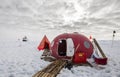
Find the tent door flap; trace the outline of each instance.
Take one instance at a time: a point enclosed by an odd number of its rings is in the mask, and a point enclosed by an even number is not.
[[[72,39],[70,38],[69,38],[65,41],[67,41],[67,54],[66,52],[67,56],[73,56],[74,54],[74,44]]]

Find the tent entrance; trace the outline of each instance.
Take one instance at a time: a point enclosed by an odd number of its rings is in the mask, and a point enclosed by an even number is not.
[[[74,55],[74,44],[72,39],[70,38],[66,39],[59,40],[58,48],[58,52],[59,56],[69,56],[70,57]]]
[[[63,39],[59,41],[58,48],[58,52],[59,56],[66,56],[66,52],[67,46],[66,41],[67,40]]]

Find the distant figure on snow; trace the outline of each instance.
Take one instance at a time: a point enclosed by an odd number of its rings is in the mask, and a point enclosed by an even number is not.
[[[25,35],[22,40],[24,42],[28,41],[27,37]]]

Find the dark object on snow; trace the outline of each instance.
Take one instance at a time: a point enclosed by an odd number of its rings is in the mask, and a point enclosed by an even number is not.
[[[66,68],[70,70],[71,70],[71,69],[73,66],[72,62],[68,61],[67,62],[67,63],[65,67]]]
[[[23,37],[22,41],[24,42],[28,41],[27,37],[25,37],[27,36]]]
[[[115,35],[116,31],[114,29],[113,33],[113,37],[115,37]]]
[[[114,33],[116,33],[115,29],[113,32]]]

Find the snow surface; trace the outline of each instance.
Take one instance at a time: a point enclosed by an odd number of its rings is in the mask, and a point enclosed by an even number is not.
[[[0,77],[32,77],[33,74],[47,66],[50,63],[40,59],[42,52],[38,52],[37,47],[38,46],[40,41],[43,37],[46,34],[50,41],[59,34],[63,33],[67,33],[78,32],[83,34],[87,36],[88,37],[91,35],[98,40],[103,50],[108,58],[108,64],[100,69],[98,68],[92,68],[88,66],[82,66],[74,67],[70,70],[64,68],[57,77],[120,77],[120,45],[120,0],[68,0],[70,1],[64,0],[0,0]],[[29,37],[28,38],[28,42],[22,42],[22,38],[25,36]],[[112,42],[113,30],[115,30],[116,31],[114,40],[112,46]]]
[[[0,41],[0,77],[32,77],[33,74],[47,66],[47,65],[51,63],[40,59],[40,57],[43,51],[38,51],[37,48],[39,41],[33,41],[23,42],[20,40],[15,40],[13,41]],[[108,58],[108,64],[104,66],[98,66],[102,68],[98,69],[100,68],[93,68],[89,66],[75,66],[70,70],[63,68],[60,72],[57,77],[120,77],[120,51],[119,53],[120,47],[120,41],[114,41],[113,45],[112,46],[112,42],[107,40],[99,40],[99,42],[103,50]]]

